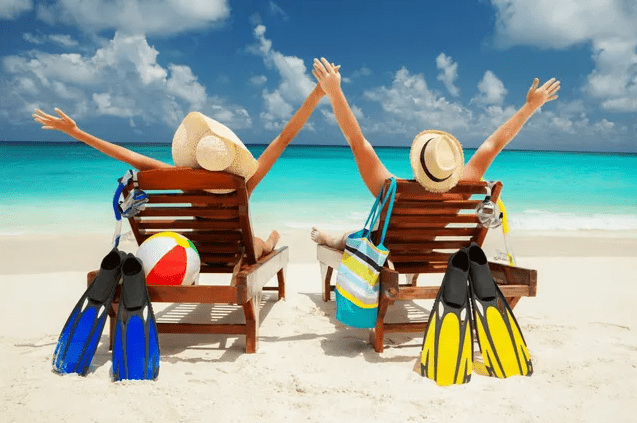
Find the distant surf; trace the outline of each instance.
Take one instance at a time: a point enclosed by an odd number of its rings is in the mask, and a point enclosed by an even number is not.
[[[505,150],[496,159],[486,175],[487,179],[501,180],[504,185],[502,196],[510,216],[512,230],[548,230],[562,232],[580,230],[637,231],[637,155],[511,151]],[[111,201],[119,178],[130,167],[80,143],[0,143],[0,165],[3,170],[0,179],[4,192],[0,197],[0,234],[70,231],[109,231],[114,223]],[[258,228],[304,230],[316,225],[328,230],[353,230],[361,227],[374,200],[361,180],[350,150],[345,147],[332,147],[291,145],[284,153],[254,192],[250,201],[250,211],[254,225]],[[389,170],[399,177],[412,178],[412,173],[408,162],[409,148],[378,148],[379,155]],[[169,144],[126,144],[128,148],[172,164]],[[257,158],[265,146],[248,146]],[[468,149],[465,160],[469,160],[474,151]]]

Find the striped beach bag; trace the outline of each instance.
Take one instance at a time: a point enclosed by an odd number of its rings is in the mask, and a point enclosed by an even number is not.
[[[348,236],[343,256],[338,271],[335,293],[336,299],[336,317],[341,323],[358,328],[373,328],[376,324],[379,300],[379,273],[389,254],[383,244],[393,205],[396,188],[396,179],[392,177],[390,184],[386,192],[380,192],[371,210],[363,229]],[[387,201],[389,201],[386,219],[382,231],[379,245],[375,246],[371,240],[371,232],[374,228]]]

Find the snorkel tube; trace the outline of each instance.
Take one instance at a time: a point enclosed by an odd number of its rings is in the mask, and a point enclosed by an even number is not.
[[[511,249],[509,241],[509,231],[510,229],[508,219],[507,211],[504,203],[501,198],[498,198],[497,203],[500,213],[502,224],[502,229],[504,240],[507,258],[510,266],[515,266],[515,258]]]
[[[484,227],[495,228],[501,226],[505,243],[506,255],[500,251],[496,250],[497,254],[495,260],[507,260],[510,266],[515,266],[515,258],[510,246],[509,233],[510,227],[506,208],[500,196],[497,201],[497,206],[492,202],[491,193],[495,182],[487,182],[487,194],[482,202],[477,206],[476,211],[479,221]]]

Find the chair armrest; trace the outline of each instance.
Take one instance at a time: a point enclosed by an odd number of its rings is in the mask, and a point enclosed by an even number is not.
[[[233,278],[232,284],[237,287],[237,302],[241,304],[246,302],[263,289],[264,285],[281,270],[285,269],[289,261],[289,250],[286,245],[261,258],[253,265],[242,268]]]
[[[489,262],[489,268],[494,279],[501,288],[506,287],[512,288],[516,285],[524,288],[525,293],[521,295],[535,297],[537,293],[537,270],[523,268],[515,266],[511,266],[499,263]],[[509,290],[513,294],[515,292]]]
[[[317,245],[317,257],[318,261],[334,269],[338,269],[342,260],[343,252],[342,250],[338,250],[324,245]]]
[[[379,281],[380,285],[380,294],[392,300],[398,299],[400,291],[399,290],[399,273],[394,270],[384,267],[381,269]]]

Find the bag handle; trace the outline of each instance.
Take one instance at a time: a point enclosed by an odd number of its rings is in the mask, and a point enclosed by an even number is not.
[[[394,177],[391,176],[389,185],[385,194],[384,191],[385,186],[382,188],[370,214],[371,220],[370,228],[367,230],[367,221],[366,223],[364,236],[371,240],[370,236],[372,230],[376,224],[388,200],[391,201],[389,206],[388,213],[379,245],[382,245],[388,225],[389,217],[393,208],[393,204],[395,196],[396,186],[396,181]]]
[[[396,180],[393,176],[390,179],[390,184],[385,198],[383,202],[377,217],[378,219],[380,216],[380,212],[384,207],[389,198],[389,203],[387,212],[383,228],[380,239],[379,246],[383,245],[386,233],[390,219],[393,208],[397,186]]]
[[[383,186],[374,203],[371,209],[367,219],[363,228],[366,232],[366,237],[370,233],[378,217],[380,209],[382,211],[382,204],[379,209],[380,201],[383,196],[384,186]],[[369,229],[367,228],[369,224]]]
[[[371,231],[378,221],[387,201],[390,201],[387,217],[386,218],[379,245],[383,244],[394,202],[396,189],[396,181],[394,177],[391,177],[389,186],[386,193],[384,191],[386,186],[383,186],[373,205],[368,217],[363,228],[363,236],[371,240]]]

